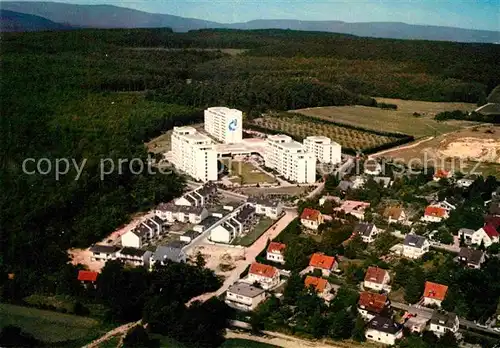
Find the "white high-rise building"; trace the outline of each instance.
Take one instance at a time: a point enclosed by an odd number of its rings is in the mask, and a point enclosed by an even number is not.
[[[314,154],[306,151],[302,144],[293,140],[292,138],[286,135],[272,135],[267,138],[265,157],[265,165],[277,171],[287,179],[299,183],[314,183],[316,180],[316,158]]]
[[[187,126],[188,127],[175,127],[171,136],[172,156],[172,162],[176,168],[186,173],[196,179],[204,182],[217,180],[217,154],[212,140],[207,136],[196,131],[195,128]]]
[[[240,143],[242,140],[242,111],[225,107],[210,107],[204,111],[204,129],[218,140],[226,144],[235,143]]]
[[[336,164],[341,162],[341,145],[333,141],[329,138],[324,136],[310,136],[303,140],[304,147],[306,151],[314,154],[320,163],[329,163]]]

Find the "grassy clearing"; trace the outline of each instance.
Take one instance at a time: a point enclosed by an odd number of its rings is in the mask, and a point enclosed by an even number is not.
[[[282,113],[274,115],[267,115],[264,117],[253,120],[252,124],[265,129],[278,132],[283,132],[290,135],[299,141],[305,137],[319,135],[328,137],[341,144],[343,148],[347,148],[353,150],[366,150],[392,143],[400,139],[395,136],[378,134],[362,130],[353,129],[339,125],[329,123],[315,122],[312,120],[308,121],[308,117],[301,117],[292,113]]]
[[[171,52],[194,51],[200,51],[215,52],[219,51],[225,54],[231,55],[232,56],[236,56],[246,52],[248,49],[221,48],[179,48],[157,47],[131,47],[127,49],[138,51],[166,51]]]
[[[274,178],[265,173],[264,173],[254,166],[252,164],[240,161],[236,161],[227,159],[221,160],[227,167],[230,163],[231,168],[229,170],[229,176],[239,176],[238,180],[233,181],[242,185],[245,184],[272,183],[277,182]]]
[[[76,347],[76,342],[87,342],[105,332],[107,328],[103,326],[96,320],[91,318],[65,314],[25,307],[7,304],[0,304],[0,328],[9,325],[14,325],[31,334],[36,338],[47,343],[74,342]]]
[[[221,348],[270,348],[279,347],[277,346],[268,344],[260,342],[249,340],[237,338],[230,338],[225,341],[220,347]]]
[[[290,186],[288,187],[283,187],[263,188],[249,187],[240,189],[241,192],[246,195],[262,195],[264,194],[269,195],[276,194],[276,195],[280,194],[294,196],[299,196],[305,193],[310,187],[304,186]]]
[[[467,103],[445,103],[414,101],[396,99],[376,98],[378,102],[390,103],[398,105],[398,110],[394,111],[371,107],[359,106],[323,107],[294,110],[296,112],[305,115],[375,130],[402,133],[411,135],[417,138],[421,137],[438,135],[455,131],[472,124],[471,122],[457,121],[438,122],[433,119],[436,114],[443,111],[451,111],[455,110],[472,111],[477,107],[473,104]],[[415,118],[414,113],[421,114]]]
[[[253,244],[270,226],[272,226],[275,221],[271,219],[263,217],[257,224],[254,228],[254,229],[244,236],[240,238],[235,239],[235,240],[232,244],[238,245],[249,246]]]

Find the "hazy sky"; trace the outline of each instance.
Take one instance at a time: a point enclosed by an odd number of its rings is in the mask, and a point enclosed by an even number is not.
[[[109,4],[137,9],[149,12],[163,13],[227,23],[232,22],[241,22],[256,19],[292,19],[315,20],[340,20],[348,22],[385,21],[419,24],[440,25],[467,28],[494,30],[500,31],[500,0],[123,0],[67,0],[62,2],[81,4]]]

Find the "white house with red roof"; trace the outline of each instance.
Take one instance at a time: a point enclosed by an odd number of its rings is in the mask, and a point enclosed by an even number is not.
[[[321,270],[322,275],[326,277],[330,275],[331,271],[335,270],[339,266],[334,256],[328,256],[322,253],[316,253],[311,256],[309,264],[310,265],[300,272],[301,275],[312,272],[317,269]]]
[[[482,242],[486,248],[495,243],[498,243],[500,235],[494,225],[490,224],[486,224],[486,225],[474,232],[471,236],[471,244],[481,245]]]
[[[425,210],[424,215],[421,219],[421,221],[428,222],[440,222],[448,218],[449,216],[449,212],[445,208],[435,205],[429,205]]]
[[[433,180],[436,181],[438,181],[442,179],[448,179],[452,177],[452,173],[449,171],[444,170],[442,169],[438,169],[433,176]]]
[[[388,292],[391,290],[389,285],[390,279],[389,273],[385,270],[377,267],[370,266],[367,270],[364,280],[363,287],[366,289],[370,289],[378,291],[382,291],[384,290]]]
[[[320,224],[321,225],[324,221],[324,219],[320,211],[313,209],[309,208],[305,208],[302,213],[300,217],[301,223],[304,226],[309,229],[316,230],[318,229]]]
[[[248,274],[248,276],[245,281],[252,284],[256,282],[260,284],[263,289],[270,289],[278,285],[280,278],[278,269],[272,266],[259,263],[255,262],[251,264]]]
[[[267,250],[266,251],[266,259],[269,261],[280,263],[285,263],[284,254],[285,248],[286,250],[286,245],[282,243],[275,242],[271,242],[268,246]]]
[[[422,299],[422,303],[425,305],[436,305],[440,307],[442,302],[445,298],[448,290],[448,286],[440,284],[427,281],[425,285],[424,293]]]

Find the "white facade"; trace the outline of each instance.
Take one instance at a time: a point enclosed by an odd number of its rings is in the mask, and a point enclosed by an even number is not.
[[[310,136],[303,140],[304,147],[306,151],[314,154],[318,162],[323,163],[329,163],[336,164],[341,162],[341,145],[333,141],[329,138],[324,136]]]
[[[254,205],[255,205],[255,210],[256,214],[263,215],[270,218],[275,220],[278,219],[281,214],[283,210],[283,205],[280,201],[275,204],[268,204],[261,202],[257,202],[255,203],[250,203]]]
[[[426,239],[421,247],[419,247],[415,245],[403,245],[403,256],[409,258],[413,259],[417,259],[421,257],[427,252],[428,252],[430,247],[430,244]]]
[[[205,131],[212,135],[218,140],[224,143],[229,144],[242,143],[242,112],[236,109],[232,109],[225,107],[212,107],[204,110],[204,123]]]
[[[123,247],[127,247],[140,248],[142,247],[142,239],[134,230],[130,230],[121,236],[121,243]]]
[[[385,332],[372,329],[368,329],[365,334],[365,337],[369,340],[370,340],[384,344],[390,345],[394,345],[395,344],[397,339],[401,339],[403,336],[403,331],[401,330],[395,333],[387,333]]]
[[[472,234],[471,239],[471,244],[479,245],[484,244],[484,247],[488,248],[490,246],[494,243],[498,243],[500,241],[499,240],[498,236],[494,236],[490,237],[486,232],[484,228],[489,228],[487,227],[483,227],[481,228],[480,228]]]
[[[454,314],[442,314],[438,313],[433,316],[430,322],[429,330],[438,336],[443,336],[446,332],[450,331],[455,334],[459,331],[459,321],[458,317]]]
[[[196,179],[204,182],[217,180],[217,153],[214,147],[212,140],[207,136],[197,132],[193,127],[175,127],[171,136],[172,154],[172,162],[176,168],[186,173]]]
[[[229,243],[233,240],[236,235],[235,231],[233,230],[229,230],[224,227],[221,225],[214,227],[210,232],[210,240],[213,242],[220,243],[224,243],[228,244]]]
[[[228,288],[226,295],[226,303],[230,304],[238,308],[246,311],[250,311],[255,309],[258,305],[266,299],[266,294],[264,290],[255,287],[249,284],[243,283],[237,283]]]
[[[266,149],[264,158],[266,167],[273,168],[287,179],[299,183],[314,183],[316,180],[316,158],[314,154],[308,151],[298,142],[294,141],[291,137],[284,135],[272,135],[267,138]]]

